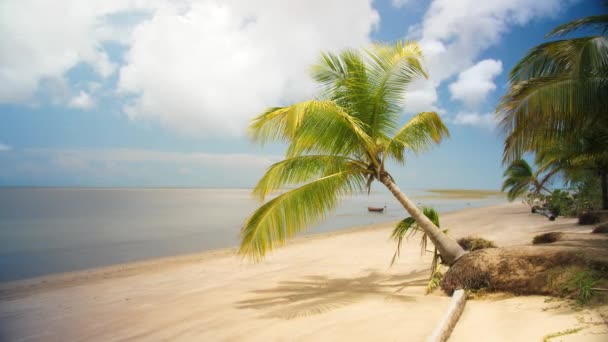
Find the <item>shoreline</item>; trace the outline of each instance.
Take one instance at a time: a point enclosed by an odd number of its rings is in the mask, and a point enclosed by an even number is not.
[[[274,251],[261,263],[252,263],[235,255],[236,249],[232,248],[49,276],[0,285],[0,324],[3,338],[9,340],[53,341],[78,340],[114,341],[119,340],[218,340],[227,341],[326,340],[381,341],[404,339],[418,341],[428,338],[450,304],[450,299],[439,290],[425,296],[432,254],[420,255],[419,235],[403,242],[399,259],[392,267],[389,262],[397,245],[388,237],[393,223],[389,222],[299,237],[285,246]],[[542,340],[543,336],[566,329],[585,328],[574,336],[585,340],[600,340],[608,334],[606,326],[600,324],[604,309],[590,308],[579,310],[569,300],[547,300],[542,296],[503,297],[469,302],[450,340],[458,342],[478,339],[478,322],[483,322],[485,338],[493,341]],[[576,226],[576,219],[562,218],[550,222],[544,216],[531,214],[526,206],[514,202],[481,208],[468,208],[441,215],[441,226],[447,228],[454,238],[475,235],[494,241],[500,246],[530,244],[532,237],[547,230],[589,232],[591,227]],[[543,324],[521,324],[530,321]]]
[[[182,265],[209,261],[217,258],[232,257],[240,258],[241,264],[254,263],[238,256],[238,247],[226,247],[201,252],[155,258],[138,261],[117,264],[74,271],[56,273],[30,278],[0,283],[0,300],[12,299],[33,293],[62,287],[66,285],[77,286],[100,280],[106,280],[131,276],[152,271],[160,272],[164,269]],[[319,233],[308,235],[299,236],[289,241],[283,248],[348,234],[389,228],[396,220],[368,225],[355,226],[337,231]]]
[[[246,257],[240,258],[237,253],[239,247],[225,247],[205,251],[155,258],[72,271],[55,273],[34,277],[4,282],[0,282],[0,300],[15,298],[37,292],[68,286],[76,286],[83,285],[89,282],[132,276],[154,270],[154,271],[192,263],[203,262],[222,257],[236,257],[240,259],[242,264],[251,263]],[[298,236],[288,242],[283,248],[298,244],[307,243],[342,235],[375,230],[392,228],[398,221],[387,221],[379,223],[349,227],[335,231],[314,233]],[[443,215],[454,213],[465,213],[470,210],[488,209],[501,207],[510,204],[506,203],[477,207],[470,207],[461,209],[451,210],[441,213]]]

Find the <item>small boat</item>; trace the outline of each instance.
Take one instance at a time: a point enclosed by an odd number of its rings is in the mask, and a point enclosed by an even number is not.
[[[384,207],[368,207],[368,211],[371,212],[378,212],[382,213],[385,210],[386,206]]]

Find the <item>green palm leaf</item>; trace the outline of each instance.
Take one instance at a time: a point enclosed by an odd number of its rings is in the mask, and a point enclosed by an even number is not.
[[[501,126],[507,134],[504,151],[503,162],[507,163],[518,159],[526,152],[539,152],[558,141],[575,140],[587,126],[606,123],[605,109],[608,105],[608,36],[588,36],[547,42],[531,49],[529,53],[517,63],[510,73],[511,86],[508,92],[501,100],[497,108],[497,115]],[[563,35],[585,26],[594,26],[605,31],[607,15],[601,15],[576,20],[556,28],[549,36]]]
[[[398,222],[391,234],[391,238],[397,242],[396,250],[391,261],[391,265],[393,265],[400,254],[401,246],[404,238],[408,238],[419,232],[423,233],[421,240],[421,254],[425,253],[427,249],[428,237],[424,231],[411,216]],[[438,227],[440,227],[439,220],[439,213],[433,208],[424,207],[422,211],[424,215],[428,218]],[[436,262],[434,259],[432,270],[436,270]],[[434,254],[437,256],[437,252],[435,248]]]
[[[319,222],[326,214],[334,209],[342,196],[358,192],[362,192],[365,186],[365,179],[358,173],[350,171],[344,171],[332,175],[326,176],[280,195],[264,204],[249,217],[242,228],[241,235],[242,241],[239,253],[251,256],[254,260],[259,260],[270,250],[285,243],[287,239],[304,230],[309,226]]]
[[[392,158],[401,163],[404,161],[403,151],[407,149],[417,153],[428,149],[434,144],[439,143],[445,137],[449,137],[449,132],[447,128],[443,123],[437,113],[433,112],[424,112],[416,115],[398,131],[387,145],[385,150],[384,155]]]
[[[364,173],[368,172],[365,164],[348,157],[325,155],[308,155],[290,158],[279,162],[272,165],[261,179],[253,190],[253,194],[257,196],[263,201],[267,195],[274,191],[284,188],[286,185],[301,184],[309,181],[345,171]]]
[[[604,14],[603,15],[591,16],[575,20],[559,26],[552,30],[546,37],[561,36],[568,34],[576,30],[587,28],[591,27],[591,28],[600,30],[602,35],[605,35],[608,31],[608,15]]]

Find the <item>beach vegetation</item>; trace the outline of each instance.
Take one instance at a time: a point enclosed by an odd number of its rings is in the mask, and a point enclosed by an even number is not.
[[[474,251],[483,249],[488,248],[497,248],[497,245],[492,241],[483,238],[472,236],[464,237],[457,240],[458,244],[467,251]]]
[[[558,337],[560,337],[568,335],[575,334],[579,332],[584,329],[581,327],[577,328],[569,329],[549,334],[543,337],[543,342],[549,342]]]
[[[531,167],[525,159],[518,159],[511,162],[503,174],[504,179],[501,191],[509,190],[507,192],[507,197],[509,201],[513,201],[517,198],[530,194],[532,196],[540,195],[543,190],[547,193],[552,193],[546,186],[548,180],[560,170],[558,169],[554,169],[544,175],[541,175],[541,171],[533,171]]]
[[[605,112],[608,105],[608,16],[604,14],[575,20],[559,26],[548,34],[548,38],[560,38],[534,47],[516,65],[510,72],[510,88],[498,104],[497,113],[500,126],[507,133],[502,160],[507,163],[521,159],[526,152],[534,153],[540,169],[555,168],[562,169],[565,180],[574,179],[581,172],[590,173],[601,181],[602,209],[608,209],[608,119]],[[594,33],[573,38],[560,39],[565,35],[575,31]]]

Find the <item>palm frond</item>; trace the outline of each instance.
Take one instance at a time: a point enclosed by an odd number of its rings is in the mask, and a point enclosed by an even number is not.
[[[341,196],[363,191],[365,186],[365,180],[360,173],[349,171],[343,171],[308,183],[298,188],[288,191],[269,201],[254,212],[246,221],[241,231],[241,244],[239,253],[250,257],[255,260],[261,260],[267,252],[278,246],[283,245],[287,239],[304,230],[309,226],[318,222],[329,212],[335,209]]]
[[[503,130],[508,134],[505,143],[503,159],[505,163],[518,159],[526,152],[533,151],[537,152],[545,146],[549,146],[553,141],[574,138],[583,127],[605,116],[605,109],[608,104],[608,37],[593,36],[548,42],[532,49],[512,70],[510,76],[511,85],[509,91],[501,100],[497,108],[497,117]]]
[[[348,157],[327,155],[305,155],[291,158],[278,162],[269,167],[265,174],[259,181],[253,190],[253,194],[263,201],[267,195],[277,190],[282,189],[287,185],[301,184],[315,179],[346,171],[358,172],[363,174],[369,172],[366,170],[367,165]]]
[[[527,193],[531,185],[535,183],[536,179],[531,167],[525,160],[521,159],[512,162],[505,171],[503,175],[505,179],[502,186],[501,191],[508,190],[507,196],[509,201],[513,201],[517,198],[522,196]]]
[[[409,238],[417,232],[422,232],[423,234],[421,240],[421,254],[426,253],[428,241],[428,236],[412,217],[409,217],[398,222],[391,234],[391,238],[397,242],[396,250],[391,260],[391,264],[392,266],[400,255],[401,246],[404,238]],[[424,207],[422,211],[425,216],[439,228],[439,213],[433,208]],[[435,248],[434,255],[438,258],[437,250]]]
[[[373,49],[367,50],[369,69],[368,73],[371,86],[370,93],[371,107],[366,118],[371,131],[370,135],[375,136],[380,133],[385,135],[390,133],[397,127],[397,119],[404,101],[405,89],[415,78],[427,76],[422,64],[422,52],[420,46],[415,42],[404,42],[400,41],[394,44],[388,45],[376,44]]]
[[[396,133],[392,139],[387,145],[385,149],[384,155],[392,158],[401,163],[404,161],[403,153],[405,149],[418,153],[429,148],[434,144],[439,144],[444,137],[449,137],[449,131],[442,121],[438,114],[434,112],[423,112],[416,115]]]
[[[604,36],[608,31],[608,15],[602,14],[603,15],[591,16],[571,21],[567,23],[560,25],[554,29],[548,34],[547,33],[546,38],[565,35],[577,30],[587,28],[598,29]]]

